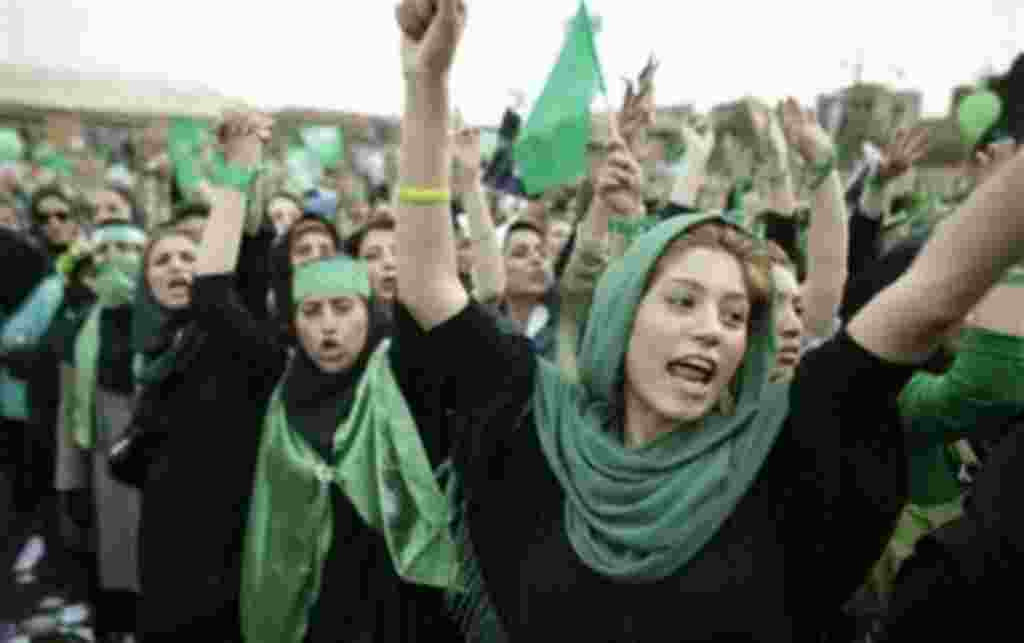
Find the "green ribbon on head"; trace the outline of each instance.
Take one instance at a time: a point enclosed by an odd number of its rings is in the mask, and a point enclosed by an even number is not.
[[[323,570],[332,546],[334,531],[331,485],[335,485],[350,501],[366,525],[384,537],[396,573],[407,582],[457,591],[460,586],[459,555],[449,530],[453,512],[439,484],[411,412],[394,377],[389,358],[390,343],[386,340],[374,352],[356,386],[353,406],[334,434],[330,463],[290,424],[283,398],[284,376],[272,395],[264,425],[245,537],[241,593],[242,629],[247,643],[302,643],[308,629],[310,611],[320,597]],[[370,295],[366,265],[345,256],[309,263],[299,268],[293,280],[294,302],[313,296]]]
[[[310,297],[318,297],[348,295],[357,295],[368,298],[371,294],[369,272],[365,263],[343,255],[339,255],[332,258],[310,262],[296,269],[293,281],[293,304],[298,304]]]
[[[624,365],[635,318],[652,270],[671,242],[699,224],[715,222],[742,230],[719,215],[685,215],[668,220],[636,240],[619,262],[608,270],[598,284],[580,354],[580,385],[566,381],[555,366],[540,359],[532,407],[543,453],[565,494],[564,522],[571,545],[582,562],[600,575],[626,582],[654,582],[677,572],[709,542],[750,488],[782,428],[788,413],[788,384],[769,381],[775,360],[773,316],[754,321],[747,343],[747,351],[730,387],[736,405],[730,414],[712,411],[695,427],[682,427],[637,450],[624,445],[621,406]]]

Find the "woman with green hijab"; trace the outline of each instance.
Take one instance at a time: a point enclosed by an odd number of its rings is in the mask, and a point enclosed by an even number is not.
[[[455,418],[454,463],[462,487],[460,538],[467,564],[466,626],[477,636],[493,614],[509,640],[662,641],[820,640],[823,624],[858,586],[884,546],[905,498],[906,464],[895,398],[913,371],[1024,250],[1024,158],[1019,158],[966,206],[963,216],[943,223],[908,274],[872,301],[838,335],[805,357],[790,383],[769,381],[774,359],[769,282],[755,243],[746,233],[713,216],[680,217],[641,235],[598,284],[579,355],[579,384],[566,381],[554,367],[533,355],[525,339],[506,334],[464,292],[455,269],[455,248],[443,198],[450,182],[446,135],[450,68],[466,14],[461,0],[440,0],[432,12],[409,0],[400,7],[407,92],[396,219],[400,303],[395,342],[423,357],[421,387],[440,381]],[[407,388],[403,394],[415,406],[417,388]]]
[[[96,602],[97,630],[102,639],[118,641],[135,632],[136,601],[139,590],[136,543],[139,514],[139,498],[136,490],[123,486],[110,477],[107,465],[107,451],[129,424],[134,406],[134,385],[131,342],[132,308],[140,266],[140,256],[147,237],[142,229],[132,224],[110,223],[99,227],[93,236],[97,300],[79,331],[74,344],[74,378],[71,386],[62,391],[67,412],[59,418],[59,430],[68,432],[83,461],[76,466],[63,458],[57,475],[66,482],[75,476],[68,469],[76,469],[80,474],[76,488],[91,488],[95,507],[99,565],[99,593]]]

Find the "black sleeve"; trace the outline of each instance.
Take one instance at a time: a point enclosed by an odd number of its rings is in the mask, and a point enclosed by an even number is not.
[[[40,362],[44,355],[41,345],[27,348],[16,348],[0,352],[0,367],[4,367],[8,369],[13,376],[22,379],[26,379],[32,376],[38,363]]]
[[[258,320],[270,319],[267,305],[270,276],[270,253],[274,238],[273,230],[266,222],[255,236],[243,235],[240,252],[236,283],[240,300],[248,311]]]
[[[493,426],[496,419],[520,413],[532,396],[537,359],[527,339],[520,335],[501,332],[494,316],[477,302],[472,302],[457,315],[429,332],[424,332],[403,305],[396,305],[392,363],[400,388],[415,414],[418,409],[433,409],[434,416],[419,424],[437,422],[437,409],[446,414],[444,419],[454,433],[453,440],[466,453],[477,452],[480,427]]]
[[[850,208],[851,214],[849,225],[848,279],[852,279],[875,261],[878,257],[882,224],[881,218],[876,220],[864,215],[860,203],[853,203]]]
[[[855,590],[883,550],[907,496],[907,464],[896,398],[915,369],[885,362],[856,343],[844,330],[817,350],[808,353],[798,369],[792,385],[786,438],[793,448],[789,465],[796,474],[792,499],[796,504],[794,538],[807,539],[804,549],[818,565],[828,565],[827,582],[820,583],[821,599],[831,606],[841,604]]]
[[[45,254],[18,234],[5,229],[0,229],[0,254],[3,258],[5,269],[3,286],[0,290],[0,315],[11,315],[19,308],[50,269],[50,262]]]
[[[202,329],[210,335],[211,341],[222,343],[223,348],[227,346],[244,365],[278,363],[284,349],[278,342],[269,323],[256,319],[244,305],[234,286],[235,274],[200,275],[194,279],[192,291],[192,305],[196,320]]]

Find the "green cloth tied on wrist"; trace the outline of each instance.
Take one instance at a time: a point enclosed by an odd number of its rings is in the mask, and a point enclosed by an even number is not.
[[[810,166],[811,176],[809,183],[809,191],[815,191],[820,188],[835,169],[836,165],[836,157],[833,153],[824,161],[814,164]]]

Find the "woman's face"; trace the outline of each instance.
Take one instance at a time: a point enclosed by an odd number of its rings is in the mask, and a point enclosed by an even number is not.
[[[698,247],[686,251],[667,261],[638,307],[626,356],[625,373],[626,408],[632,412],[652,419],[656,425],[666,427],[696,421],[707,414],[728,386],[742,361],[746,348],[751,305],[741,266],[738,260],[724,251]]]
[[[360,245],[359,252],[359,258],[364,260],[368,264],[370,279],[370,285],[375,296],[383,301],[393,301],[397,293],[397,270],[395,250],[395,233],[390,230],[375,230],[368,231]]]
[[[549,286],[548,250],[544,239],[534,231],[529,229],[518,229],[511,232],[507,240],[504,256],[507,279],[507,295],[512,296],[543,296]]]
[[[799,286],[793,270],[779,265],[772,265],[772,275],[775,293],[774,309],[777,355],[776,365],[772,375],[774,381],[791,379],[800,359],[801,341],[804,329],[802,318],[803,314],[803,302]]]
[[[351,368],[363,350],[368,337],[369,316],[365,301],[358,296],[337,296],[333,297],[308,297],[297,306],[295,325],[300,346],[314,363],[325,373],[339,373]]]
[[[282,197],[273,198],[268,207],[268,214],[278,234],[283,234],[293,224],[300,218],[302,213],[299,207],[293,200]]]
[[[73,219],[71,205],[66,201],[56,196],[50,196],[45,198],[40,202],[34,215],[48,242],[55,246],[67,246],[74,242],[79,233],[78,223]]]
[[[338,251],[334,240],[330,234],[324,230],[314,229],[303,233],[291,242],[290,259],[294,268],[319,259],[333,256]]]
[[[93,217],[93,224],[98,225],[113,222],[131,223],[132,219],[132,213],[131,204],[118,192],[111,190],[99,190],[93,197],[94,212]]]
[[[549,257],[553,259],[558,257],[570,237],[572,231],[572,227],[567,221],[555,220],[550,222],[548,230],[548,249]]]
[[[187,306],[191,300],[191,288],[197,255],[197,245],[190,239],[179,234],[162,238],[151,248],[145,268],[145,278],[154,297],[161,306],[171,309],[178,309]]]

